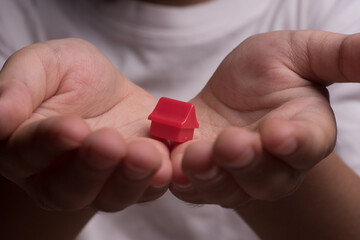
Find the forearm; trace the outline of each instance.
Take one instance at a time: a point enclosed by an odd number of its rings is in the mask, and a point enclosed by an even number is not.
[[[360,228],[358,227],[360,223],[360,194],[359,187],[360,181],[359,177],[346,166],[339,158],[336,154],[331,154],[328,158],[324,160],[309,172],[300,188],[291,196],[280,201],[271,203],[267,202],[254,202],[245,208],[238,209],[237,211],[249,224],[258,234],[263,239],[290,239],[294,240],[299,239],[360,239]]]
[[[95,211],[90,209],[73,212],[58,212],[46,211],[39,208],[25,193],[12,183],[6,180],[0,175],[0,197],[1,214],[0,235],[0,239],[47,239],[58,240],[74,239],[75,237],[92,216],[94,215]]]

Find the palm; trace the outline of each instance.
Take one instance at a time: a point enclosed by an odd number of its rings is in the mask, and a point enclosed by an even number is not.
[[[165,191],[171,175],[168,147],[158,141],[148,138],[149,122],[146,118],[156,104],[156,99],[121,75],[103,54],[92,45],[82,40],[66,39],[42,43],[30,46],[13,55],[6,64],[0,75],[0,91],[13,93],[4,96],[0,111],[8,112],[0,118],[3,123],[0,128],[0,138],[6,139],[0,147],[0,153],[5,160],[0,165],[0,170],[2,174],[24,188],[31,196],[50,208],[69,209],[76,209],[93,204],[102,210],[111,211],[119,210],[136,202],[154,199],[162,195]]]
[[[294,190],[303,177],[305,172],[316,164],[331,152],[334,146],[336,135],[336,127],[334,117],[328,101],[326,88],[327,80],[331,82],[342,79],[333,79],[340,74],[330,72],[336,68],[333,59],[325,54],[322,59],[310,59],[317,68],[313,69],[303,45],[312,33],[302,32],[295,36],[288,32],[276,32],[255,36],[245,41],[226,57],[203,90],[192,101],[195,105],[200,127],[195,136],[196,141],[181,145],[172,152],[174,171],[174,186],[173,191],[179,198],[192,202],[215,203],[228,207],[235,207],[245,202],[249,198],[265,200],[274,200],[285,196]],[[318,66],[318,62],[333,67],[329,69]],[[319,33],[319,38],[327,38],[326,34]]]
[[[156,99],[142,89],[133,84],[118,72],[115,68],[102,54],[98,53],[96,49],[90,49],[90,51],[83,51],[83,49],[73,49],[68,53],[63,53],[64,55],[71,54],[73,62],[82,61],[82,65],[77,66],[76,64],[68,69],[59,80],[55,78],[59,75],[52,75],[47,81],[51,86],[46,86],[47,95],[51,96],[45,99],[34,109],[32,118],[28,119],[31,121],[35,119],[51,117],[58,115],[77,115],[86,120],[93,130],[99,129],[105,127],[110,127],[116,129],[125,137],[146,136],[148,131],[148,127],[147,116],[154,107],[156,103]]]
[[[124,81],[122,84],[117,83],[112,89],[101,89],[96,82],[92,86],[91,82],[86,85],[86,88],[76,88],[68,89],[68,93],[56,95],[48,99],[35,109],[33,118],[42,118],[51,117],[55,115],[70,115],[75,114],[80,116],[85,119],[93,130],[109,127],[116,129],[126,138],[130,137],[147,136],[148,126],[147,116],[154,107],[156,103],[156,99],[142,89],[134,85],[130,82],[124,80],[122,76],[118,76],[113,82],[119,82]],[[82,94],[74,100],[73,94]],[[58,89],[61,93],[62,88]],[[101,94],[107,92],[107,94]]]
[[[249,52],[249,56],[243,56],[241,60],[233,59],[238,55],[236,51],[229,55],[219,68],[202,92],[191,101],[200,107],[197,109],[199,120],[202,124],[202,129],[199,130],[200,135],[208,136],[209,134],[215,136],[224,128],[228,126],[234,126],[243,127],[253,130],[258,130],[265,121],[273,119],[297,121],[308,119],[318,123],[321,127],[322,118],[332,117],[332,113],[329,107],[327,92],[324,86],[321,86],[301,77],[290,69],[285,66],[284,62],[288,56],[277,56],[277,59],[273,58],[271,51],[279,51],[279,49],[273,49],[261,52],[261,49],[257,49],[258,52]],[[255,59],[251,59],[253,55],[262,60],[256,63]],[[203,109],[201,106],[207,106]]]
[[[306,68],[306,56],[302,60],[303,53],[298,54],[289,47],[289,34],[280,32],[266,37],[258,36],[244,42],[227,56],[203,91],[193,101],[198,104],[206,104],[214,112],[210,114],[220,116],[222,127],[230,125],[250,128],[254,130],[259,128],[263,122],[270,119],[293,120],[293,121],[306,119],[321,124],[324,118],[332,115],[327,98],[325,86],[314,82],[320,80]],[[213,124],[207,120],[205,115],[205,119],[200,119],[214,128]],[[197,110],[202,112],[201,108]],[[202,114],[198,114],[201,118]]]

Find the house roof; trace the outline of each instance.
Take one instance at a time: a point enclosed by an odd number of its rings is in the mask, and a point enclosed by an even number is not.
[[[197,121],[195,112],[195,108],[193,104],[172,99],[164,97],[159,99],[159,100],[153,112],[149,115],[148,119],[156,122],[175,127],[184,128],[198,128],[199,126]]]

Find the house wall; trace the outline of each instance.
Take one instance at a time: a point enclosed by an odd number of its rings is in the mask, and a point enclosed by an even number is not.
[[[162,138],[176,142],[184,142],[192,139],[193,137],[194,129],[181,129],[179,128],[166,125],[152,121],[151,125],[150,134],[151,135],[153,136]]]

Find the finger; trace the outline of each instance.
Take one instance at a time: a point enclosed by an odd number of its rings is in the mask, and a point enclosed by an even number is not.
[[[171,160],[173,172],[172,181],[170,188],[171,192],[177,197],[182,200],[191,203],[204,203],[204,201],[189,179],[185,174],[182,167],[182,162],[185,150],[191,143],[195,141],[196,140],[190,141],[180,144],[176,144],[171,152]]]
[[[101,129],[92,133],[87,137],[79,150],[70,154],[60,163],[55,167],[45,172],[39,174],[30,178],[26,182],[35,198],[37,198],[42,205],[51,209],[60,210],[77,210],[89,205],[96,197],[105,183],[107,179],[124,157],[126,153],[126,143],[116,131],[109,129]]]
[[[151,201],[155,200],[159,198],[166,193],[168,189],[168,184],[167,186],[159,187],[155,187],[150,185],[147,189],[146,188],[142,195],[136,203],[142,203]]]
[[[161,156],[161,166],[159,170],[157,170],[155,174],[151,180],[150,186],[145,190],[138,202],[145,202],[149,201],[154,200],[162,196],[167,190],[172,177],[172,166],[170,161],[169,150],[168,142],[161,139],[145,139],[150,143],[157,149]]]
[[[299,170],[307,170],[311,168],[328,155],[335,145],[336,133],[335,121],[331,118],[332,121],[328,122],[324,119],[317,121],[314,113],[311,120],[307,119],[306,114],[304,114],[303,119],[291,121],[279,120],[273,120],[265,121],[260,128],[260,132],[263,144],[266,150],[292,167]]]
[[[185,186],[186,185],[181,185],[174,183],[172,183],[169,188],[172,194],[181,200],[189,203],[196,204],[204,204],[206,203],[202,196],[192,184]]]
[[[173,174],[172,166],[170,160],[170,154],[168,144],[169,143],[153,139],[143,139],[141,140],[146,141],[153,145],[156,149],[160,155],[161,162],[161,166],[160,167],[156,172],[151,181],[151,187],[160,189],[168,186],[172,178],[172,172]]]
[[[45,44],[36,44],[20,50],[14,54],[8,59],[0,73],[0,139],[7,137],[21,122],[30,117],[33,111],[42,101],[55,93],[61,79],[59,65],[57,61],[57,56],[54,51]]]
[[[231,177],[231,176],[214,162],[213,155],[213,143],[203,141],[199,141],[192,144],[186,149],[182,163],[183,171],[190,180],[193,186],[202,198],[205,203],[217,204],[223,207],[238,207],[246,203],[249,199],[249,197]]]
[[[240,63],[235,67],[229,62],[221,65],[227,65],[232,66],[232,72],[225,68],[217,70],[221,72],[214,74],[220,76],[243,76],[245,73],[249,79],[252,77],[258,78],[259,74],[267,67],[289,69],[302,78],[327,86],[333,83],[342,82],[360,82],[360,70],[358,67],[360,63],[359,55],[360,53],[360,34],[347,35],[322,31],[306,30],[301,31],[278,31],[270,33],[260,34],[253,36],[242,43],[235,51],[242,54],[232,54],[237,58],[230,61]],[[245,81],[239,84],[245,84],[243,89],[251,89],[254,84],[253,82]],[[221,96],[222,99],[226,99],[226,96]],[[263,60],[258,62],[259,57]],[[268,86],[269,90],[273,86]]]
[[[360,34],[346,35],[342,34],[338,34],[320,31],[294,31],[292,32],[288,32],[289,35],[287,39],[290,47],[289,51],[292,62],[291,64],[299,75],[325,85],[337,82],[360,82],[360,71],[359,67],[360,61],[359,57],[360,51]]]
[[[21,122],[30,117],[33,109],[29,104],[31,104],[31,98],[27,92],[26,93],[25,87],[21,85],[17,86],[2,86],[1,82],[1,78],[2,72],[0,72],[0,140],[7,138],[20,124]]]
[[[99,195],[94,202],[94,206],[103,211],[118,211],[123,209],[130,205],[139,201],[145,191],[150,185],[153,177],[160,168],[162,163],[162,155],[154,145],[147,140],[142,139],[138,139],[128,144],[127,153],[122,163],[117,168],[109,179]]]
[[[235,182],[249,195],[255,199],[272,201],[288,195],[296,189],[301,179],[301,174],[286,164],[268,154],[262,147],[260,138],[258,134],[249,131],[245,129],[237,128],[228,128],[221,133],[216,141],[214,149],[214,155],[215,161],[227,171]]]
[[[76,116],[61,116],[35,121],[19,129],[9,140],[6,146],[3,146],[1,151],[2,159],[0,163],[1,168],[4,175],[10,178],[17,179],[21,179],[26,178],[47,168],[54,164],[59,156],[80,146],[82,142],[89,133],[90,131],[89,127],[84,120]]]
[[[191,189],[192,185],[191,182],[187,176],[185,174],[183,170],[182,162],[183,162],[184,153],[188,147],[190,145],[196,141],[198,140],[193,140],[181,144],[177,144],[175,147],[174,145],[170,155],[173,172],[172,181],[172,183],[177,185],[178,188],[181,188],[186,189],[190,187]]]

